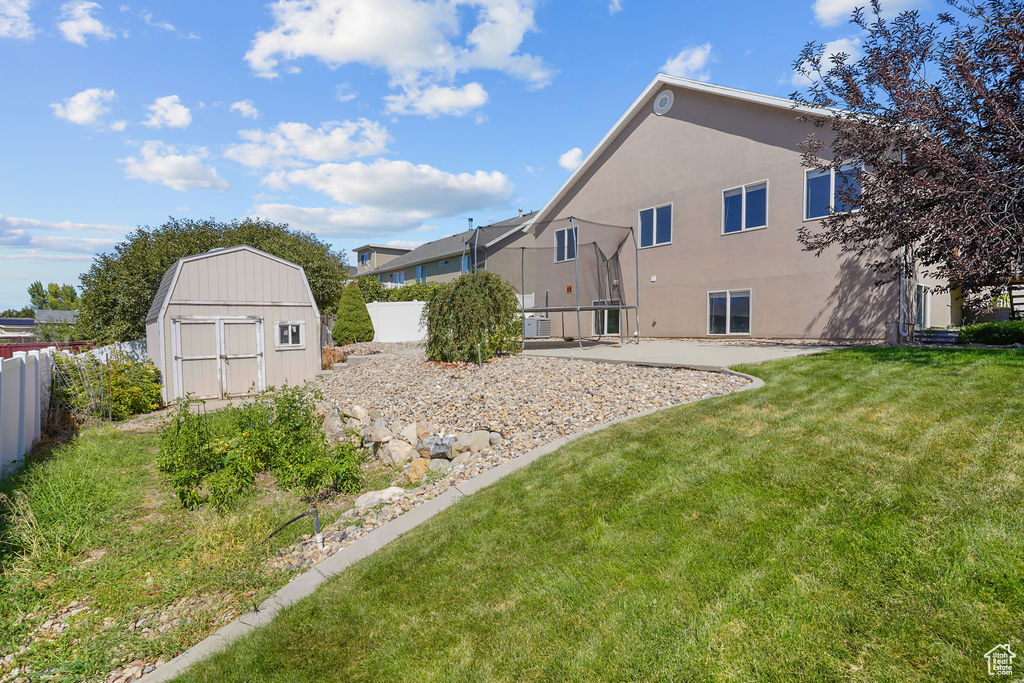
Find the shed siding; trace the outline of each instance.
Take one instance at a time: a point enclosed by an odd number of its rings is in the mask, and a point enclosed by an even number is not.
[[[219,302],[262,302],[285,303],[305,302],[309,299],[301,271],[248,251],[238,251],[225,254],[213,254],[209,257],[182,264],[182,271],[171,295],[170,302],[200,301]]]

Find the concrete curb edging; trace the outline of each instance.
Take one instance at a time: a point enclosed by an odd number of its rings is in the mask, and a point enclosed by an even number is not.
[[[709,399],[760,389],[766,383],[759,378],[728,369],[717,369],[718,372],[747,379],[750,383],[727,394],[698,398],[620,418],[594,426],[580,432],[556,439],[525,454],[509,460],[468,480],[455,484],[434,498],[411,509],[393,520],[382,525],[296,577],[265,600],[254,610],[247,612],[179,655],[139,679],[152,683],[168,681],[179,675],[192,665],[227,648],[230,643],[271,622],[281,610],[312,594],[320,585],[358,561],[374,553],[454,504],[574,441],[615,425],[643,418],[659,412]]]

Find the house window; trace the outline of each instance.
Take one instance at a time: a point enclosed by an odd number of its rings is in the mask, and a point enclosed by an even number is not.
[[[461,273],[464,274],[468,273],[472,270],[472,266],[473,262],[471,253],[465,253],[462,257]]]
[[[577,227],[555,230],[555,261],[559,262],[575,260],[577,251]]]
[[[734,290],[730,291],[709,292],[708,297],[708,335],[716,335],[750,334],[750,304],[751,294],[750,290]]]
[[[445,266],[449,264],[450,260],[448,259],[443,259],[439,262],[441,266]]]
[[[393,282],[400,285],[404,285],[405,281],[405,271],[404,270],[393,273],[392,278]]]
[[[922,285],[917,285],[915,296],[915,325],[917,329],[921,330],[930,328],[931,290],[929,287]]]
[[[294,348],[303,348],[305,340],[305,323],[301,321],[280,321],[276,323],[276,347],[281,349]]]
[[[841,166],[839,170],[833,169],[822,171],[814,169],[805,171],[805,220],[822,218],[830,214],[833,210],[837,213],[843,213],[856,209],[843,196],[844,192],[856,195],[861,192],[859,177],[861,169],[858,164],[849,163]]]
[[[359,258],[360,264],[366,265],[365,264],[369,263],[370,257],[370,252],[361,252]]]
[[[611,310],[595,311],[594,316],[594,333],[597,335],[617,335],[620,331],[620,311],[617,309]],[[593,305],[620,305],[620,300],[595,300]]]
[[[416,280],[421,283],[425,281],[426,277],[425,270],[425,266],[421,265],[416,266]]]
[[[644,209],[639,212],[640,234],[640,247],[645,248],[670,243],[672,239],[672,204],[659,207]]]
[[[723,234],[729,234],[749,230],[766,227],[767,207],[767,181],[757,183],[723,191]]]

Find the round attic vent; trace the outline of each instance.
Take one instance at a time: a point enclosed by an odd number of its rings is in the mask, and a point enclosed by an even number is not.
[[[669,112],[673,105],[674,101],[674,93],[670,90],[663,90],[656,98],[654,104],[654,112],[656,115],[661,116]]]

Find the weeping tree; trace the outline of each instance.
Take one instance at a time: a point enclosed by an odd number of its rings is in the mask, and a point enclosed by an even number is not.
[[[521,333],[518,301],[514,287],[495,273],[480,271],[466,274],[451,282],[442,284],[427,299],[422,316],[427,329],[426,352],[429,359],[444,362],[485,362],[498,354],[518,352],[521,348]]]
[[[869,6],[854,10],[850,22],[863,32],[859,56],[828,54],[825,44],[808,43],[795,62],[795,69],[806,77],[810,85],[791,96],[800,103],[820,109],[824,116],[807,115],[807,120],[818,128],[803,142],[804,166],[841,175],[852,159],[859,165],[858,180],[837,188],[837,202],[859,211],[830,214],[817,225],[801,227],[798,235],[806,250],[818,253],[838,244],[844,251],[868,257],[882,281],[890,281],[920,266],[926,274],[944,279],[970,299],[982,302],[1020,276],[1024,243],[1024,55],[1024,3],[1020,0],[948,1],[948,10],[930,19],[915,11],[906,11],[889,20],[880,1],[872,0]],[[878,253],[902,253],[904,259],[877,259]]]

